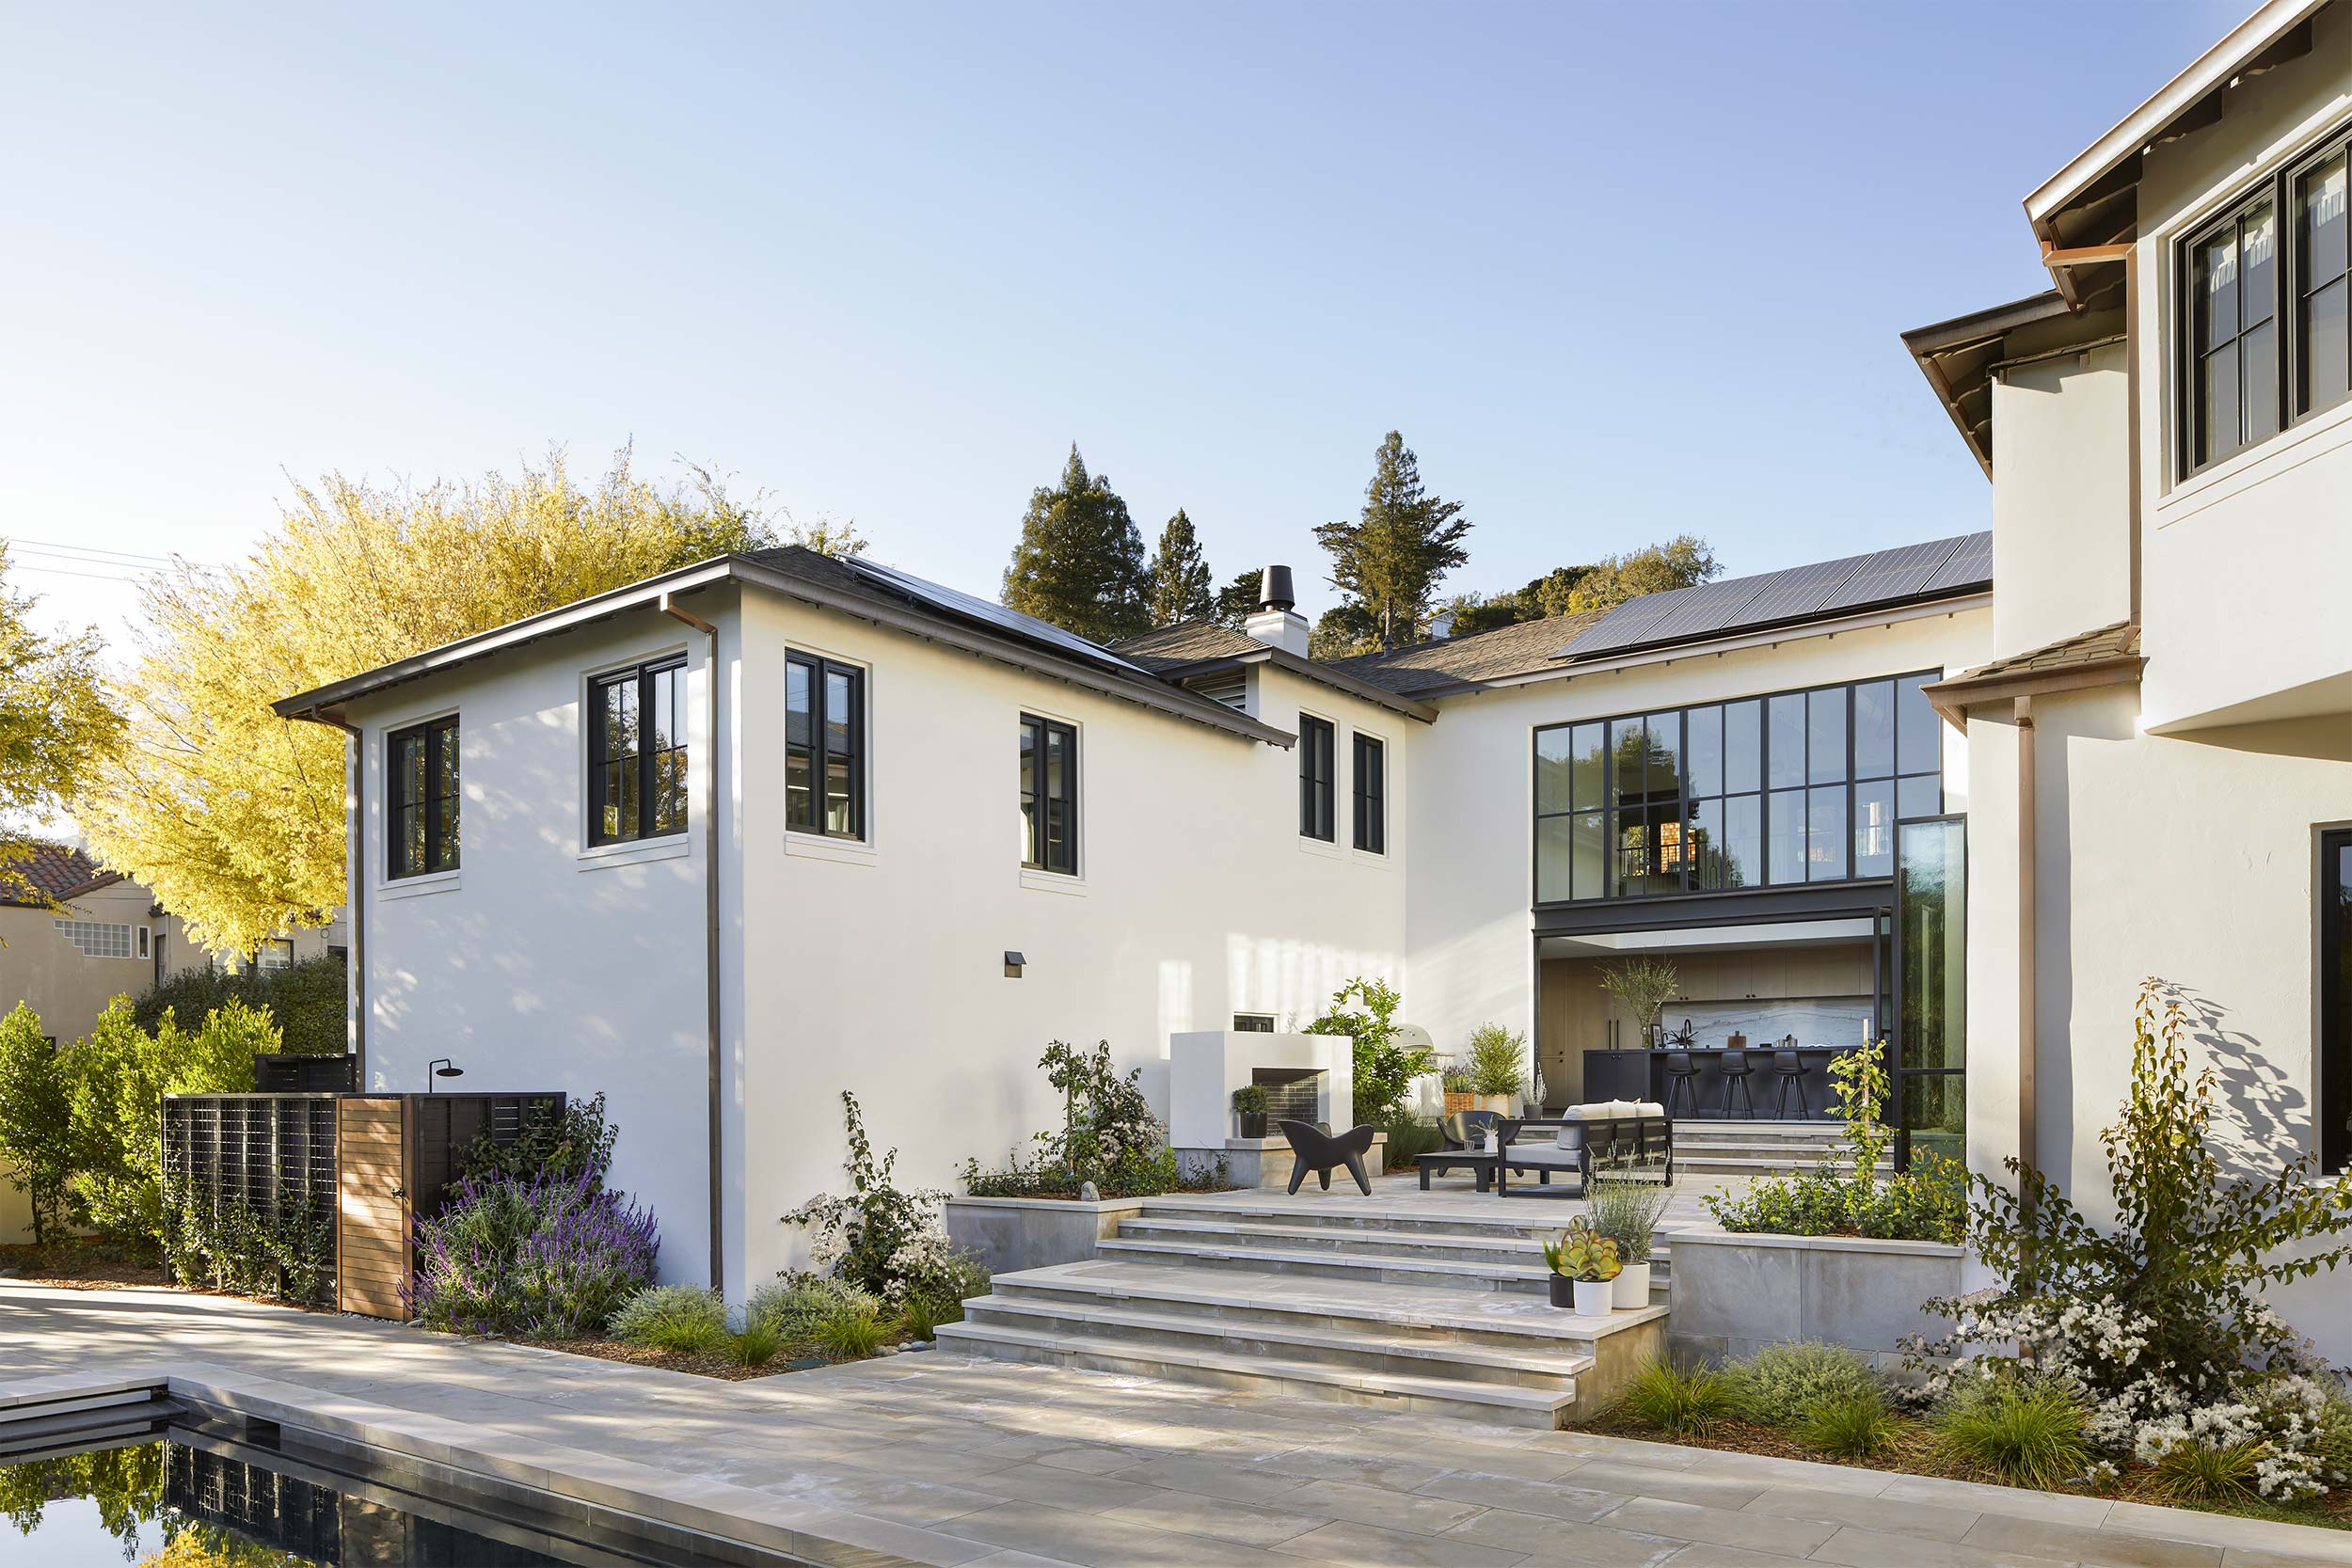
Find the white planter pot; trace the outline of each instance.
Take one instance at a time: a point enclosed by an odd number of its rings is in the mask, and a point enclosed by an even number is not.
[[[1609,1281],[1579,1281],[1574,1282],[1574,1309],[1577,1315],[1593,1317],[1607,1316],[1612,1308],[1613,1283]]]
[[[1613,1307],[1617,1309],[1644,1308],[1649,1305],[1651,1264],[1645,1261],[1641,1263],[1625,1265],[1612,1284]]]

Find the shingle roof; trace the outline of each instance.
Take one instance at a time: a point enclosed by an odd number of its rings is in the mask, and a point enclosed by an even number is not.
[[[1568,666],[1557,651],[1579,632],[1600,619],[1604,611],[1589,611],[1517,624],[1463,638],[1435,641],[1387,653],[1369,654],[1332,662],[1332,668],[1403,695]]]
[[[2140,639],[2140,627],[2127,623],[2117,623],[1969,670],[1938,684],[1948,686],[1983,681],[1993,681],[2071,669],[2137,656]]]
[[[119,874],[103,872],[79,848],[45,842],[35,845],[29,858],[0,860],[0,907],[40,908],[122,879]]]
[[[1111,650],[1122,657],[1156,673],[1206,660],[1239,657],[1262,652],[1266,644],[1216,620],[1194,620],[1182,622],[1110,644]]]

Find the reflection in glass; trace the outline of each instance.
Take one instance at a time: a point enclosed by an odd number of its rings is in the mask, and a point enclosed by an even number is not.
[[[1760,885],[1763,880],[1762,798],[1756,794],[1728,798],[1724,802],[1724,888],[1732,889]]]
[[[1564,816],[1541,817],[1536,824],[1536,899],[1539,904],[1566,901],[1573,897],[1570,817]]]
[[[1905,777],[1898,783],[1898,817],[1904,820],[1940,815],[1942,811],[1940,775]]]
[[[1806,705],[1804,692],[1772,697],[1769,702],[1770,722],[1768,753],[1770,783],[1774,788],[1805,784],[1806,731]]]
[[[1671,801],[1683,796],[1681,724],[1678,711],[1650,715],[1645,721],[1647,747],[1647,768],[1645,797],[1654,804]]]
[[[1843,786],[1810,789],[1807,798],[1807,879],[1814,881],[1844,879],[1848,875],[1848,842],[1847,792]]]
[[[1535,810],[1540,815],[1568,810],[1573,803],[1571,790],[1571,733],[1565,726],[1536,731]]]
[[[1575,726],[1572,733],[1573,804],[1580,810],[1598,809],[1608,803],[1604,798],[1606,752],[1604,725],[1592,723]]]
[[[1890,876],[1893,866],[1895,805],[1895,785],[1892,781],[1881,780],[1854,785],[1853,874],[1860,878]]]
[[[1855,686],[1853,692],[1853,740],[1854,776],[1858,779],[1882,778],[1895,772],[1895,694],[1892,681],[1877,681]]]
[[[1843,687],[1814,691],[1808,694],[1808,768],[1806,782],[1817,784],[1842,783],[1847,777],[1846,735],[1846,694]]]
[[[1941,723],[1923,689],[1935,676],[1923,674],[1905,678],[1898,683],[1897,709],[1898,730],[1898,772],[1941,772]]]
[[[1603,896],[1606,891],[1607,845],[1602,814],[1597,811],[1578,814],[1571,818],[1574,895],[1578,898],[1594,898]]]
[[[1772,883],[1793,883],[1805,881],[1805,792],[1802,790],[1775,791],[1768,797],[1770,879]]]
[[[1613,803],[1620,805],[1640,802],[1645,799],[1645,766],[1648,749],[1645,721],[1639,718],[1613,721],[1610,726],[1612,765],[1613,771]]]
[[[1698,798],[1723,793],[1723,715],[1721,707],[1708,706],[1690,709],[1686,717],[1686,764],[1690,793]]]
[[[1901,1006],[1897,1060],[1903,1069],[1957,1069],[1966,1066],[1965,993],[1965,873],[1963,823],[1948,820],[1908,823],[1899,830],[1899,962],[1901,980]]]
[[[1761,788],[1761,705],[1754,701],[1730,704],[1724,705],[1725,792],[1732,794],[1750,792]]]

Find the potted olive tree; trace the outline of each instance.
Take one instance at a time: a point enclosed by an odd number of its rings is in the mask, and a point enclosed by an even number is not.
[[[1486,1023],[1474,1031],[1468,1041],[1468,1064],[1477,1108],[1508,1117],[1518,1112],[1517,1101],[1525,1089],[1525,1035],[1510,1033],[1498,1023]]]
[[[1233,1091],[1231,1099],[1239,1125],[1239,1136],[1245,1139],[1261,1139],[1267,1136],[1267,1117],[1270,1101],[1266,1089],[1261,1085],[1253,1083],[1242,1085]]]
[[[1625,1006],[1641,1031],[1645,1047],[1654,1048],[1659,1042],[1659,1018],[1664,1003],[1677,992],[1679,984],[1677,968],[1666,959],[1643,957],[1601,967],[1599,974],[1601,987]]]
[[[1595,1231],[1581,1217],[1559,1236],[1543,1241],[1543,1253],[1551,1271],[1549,1295],[1553,1307],[1572,1308],[1579,1316],[1606,1317],[1612,1309],[1613,1282],[1621,1271],[1614,1241]]]

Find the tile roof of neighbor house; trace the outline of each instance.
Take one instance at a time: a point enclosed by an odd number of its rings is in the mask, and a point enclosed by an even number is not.
[[[103,872],[79,848],[44,842],[36,844],[29,858],[0,861],[0,907],[40,908],[122,880],[119,873]]]

